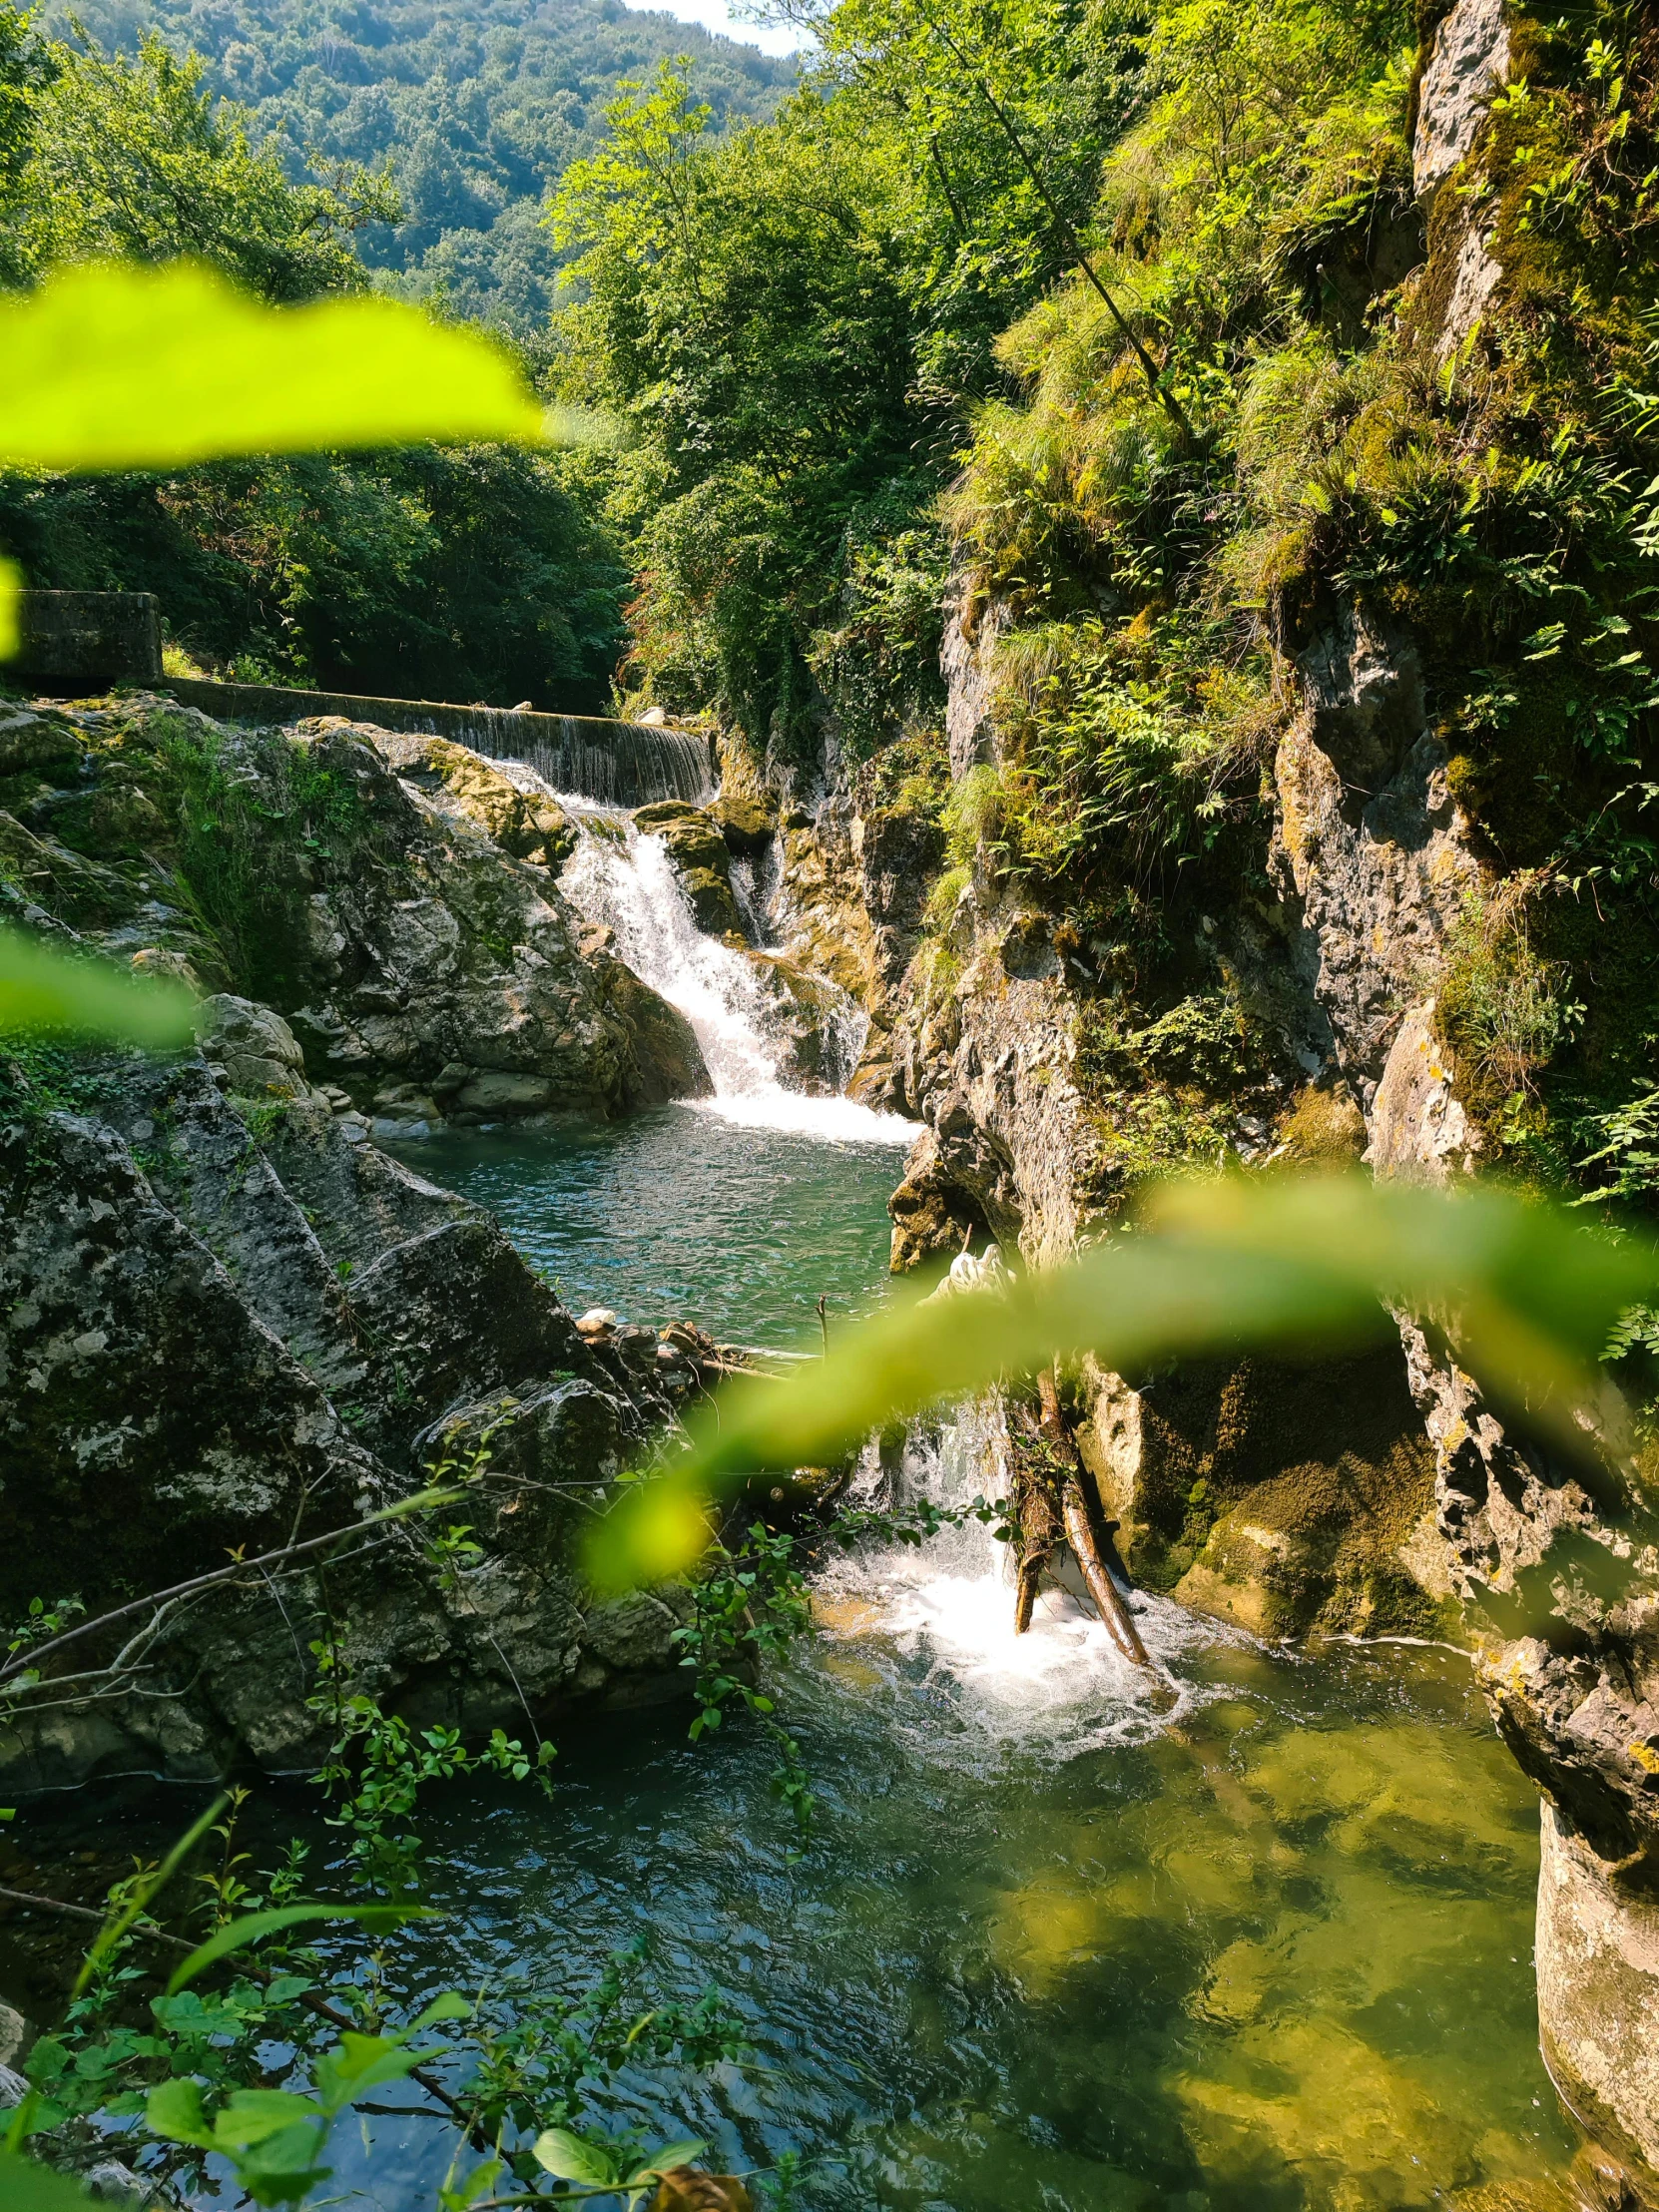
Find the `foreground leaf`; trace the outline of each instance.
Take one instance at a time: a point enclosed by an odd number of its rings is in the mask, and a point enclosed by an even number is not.
[[[232,1921],[185,1957],[168,1982],[168,1995],[177,1994],[205,1968],[230,1953],[253,1946],[267,1935],[307,1922],[352,1921],[374,1934],[388,1931],[411,1919],[434,1919],[440,1917],[433,1909],[392,1906],[353,1906],[345,1904],[308,1903],[261,1911]]]
[[[446,2045],[417,2049],[408,2048],[401,2034],[372,2035],[350,2030],[343,2032],[338,2044],[316,2061],[314,2070],[317,2093],[328,2113],[337,2112],[373,2088],[404,2078],[425,2060],[441,2055]]]
[[[145,2121],[151,2132],[165,2139],[203,2148],[213,2148],[215,2137],[204,2112],[200,2084],[187,2077],[174,2077],[151,2087],[146,2102]]]
[[[563,2129],[551,2128],[538,2135],[532,2147],[532,2153],[538,2163],[556,2178],[575,2183],[601,2187],[618,2181],[617,2165],[607,2151]]]
[[[23,586],[22,571],[12,562],[0,557],[0,663],[14,658],[21,648],[21,594]]]
[[[689,1567],[703,1550],[708,1500],[750,1473],[827,1462],[884,1423],[1090,1351],[1116,1372],[1133,1373],[1158,1360],[1269,1346],[1299,1354],[1361,1344],[1392,1332],[1391,1308],[1442,1321],[1459,1360],[1494,1397],[1571,1442],[1575,1407],[1594,1391],[1593,1365],[1616,1316],[1659,1293],[1659,1256],[1651,1247],[1585,1230],[1559,1212],[1490,1188],[1456,1194],[1341,1176],[1237,1179],[1171,1186],[1150,1201],[1143,1223],[1064,1268],[1025,1276],[1008,1289],[892,1306],[850,1334],[832,1356],[781,1382],[749,1379],[730,1385],[693,1427],[691,1450],[666,1476],[629,1491],[591,1538],[589,1572],[600,1589],[625,1589]]]
[[[13,2151],[0,2149],[0,2204],[9,2212],[96,2212],[96,2200],[89,2196],[75,2181]]]
[[[71,1038],[119,1040],[156,1048],[183,1047],[193,1040],[196,1000],[179,984],[136,976],[105,961],[70,954],[29,932],[0,926],[0,1036],[23,1034]]]
[[[477,333],[440,325],[415,308],[374,296],[330,299],[298,308],[269,308],[196,264],[176,263],[156,268],[99,263],[66,270],[38,292],[0,301],[0,459],[9,464],[66,471],[176,466],[218,456],[442,440],[535,440],[542,435],[542,415],[506,353]]]
[[[628,2187],[658,2179],[670,2169],[687,2166],[709,2148],[704,2139],[687,2139],[659,2146],[629,2179]]]

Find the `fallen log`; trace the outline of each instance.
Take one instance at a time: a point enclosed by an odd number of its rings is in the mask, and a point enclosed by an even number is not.
[[[1120,1650],[1135,1664],[1149,1669],[1153,1666],[1129,1607],[1099,1552],[1080,1480],[1076,1475],[1068,1477],[1063,1489],[1063,1515],[1066,1534],[1102,1621]]]
[[[1083,1484],[1080,1457],[1060,1406],[1053,1370],[1044,1370],[1037,1379],[1043,1436],[1064,1468],[1061,1495],[1061,1513],[1066,1536],[1102,1622],[1123,1654],[1137,1665],[1152,1670],[1153,1664],[1125,1599],[1105,1563],[1098,1546]]]

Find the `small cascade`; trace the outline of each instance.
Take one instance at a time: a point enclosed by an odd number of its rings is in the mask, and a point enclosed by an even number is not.
[[[987,1743],[1041,1740],[1066,1754],[1152,1737],[1216,1694],[1183,1680],[1177,1664],[1186,1654],[1215,1644],[1249,1642],[1237,1632],[1145,1591],[1133,1597],[1137,1624],[1158,1670],[1153,1676],[1125,1660],[1091,1608],[1056,1586],[1043,1587],[1029,1631],[1014,1631],[1015,1568],[1009,1544],[998,1542],[991,1526],[971,1518],[923,1543],[850,1555],[828,1566],[817,1586],[820,1612],[830,1635],[857,1636],[864,1659],[884,1644],[897,1662],[888,1675],[895,1692],[913,1682],[916,1662],[926,1664],[925,1687],[955,1709],[964,1755],[974,1758]],[[1000,1401],[988,1397],[962,1405],[944,1424],[913,1424],[896,1466],[868,1446],[857,1482],[866,1502],[897,1506],[928,1500],[944,1508],[1006,1493],[1008,1443]]]
[[[775,833],[759,855],[747,854],[733,856],[730,867],[732,890],[750,943],[764,947],[777,943],[777,932],[773,912],[782,876],[782,857],[779,838]]]
[[[915,1125],[897,1116],[874,1112],[843,1097],[811,1095],[786,1081],[792,1044],[778,982],[767,976],[766,961],[702,932],[662,837],[639,831],[625,814],[594,808],[566,792],[556,795],[583,834],[561,873],[560,889],[586,918],[611,928],[619,958],[685,1016],[696,1032],[714,1087],[714,1097],[698,1105],[742,1126],[794,1131],[830,1140],[907,1146],[917,1133]],[[813,987],[820,1004],[828,1001],[827,1072],[844,1086],[860,1054],[868,1018],[846,994],[820,980]]]
[[[671,798],[699,804],[712,796],[715,787],[709,742],[690,732],[669,727],[594,719],[490,710],[480,714],[465,742],[490,759],[527,763],[551,790],[608,806],[632,809]]]

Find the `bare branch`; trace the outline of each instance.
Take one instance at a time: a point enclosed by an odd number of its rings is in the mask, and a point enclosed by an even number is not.
[[[457,1501],[464,1493],[458,1490],[432,1490],[416,1493],[359,1521],[300,1542],[288,1544],[248,1560],[235,1559],[226,1566],[129,1602],[35,1646],[17,1653],[0,1666],[0,1683],[20,1673],[31,1671],[45,1655],[147,1607],[160,1606],[280,1561],[306,1554],[363,1531],[417,1511]]]

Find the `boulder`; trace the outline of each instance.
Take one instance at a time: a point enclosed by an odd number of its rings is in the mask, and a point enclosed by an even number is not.
[[[519,787],[492,761],[446,739],[374,730],[373,743],[395,773],[442,805],[472,820],[508,854],[556,868],[571,851],[576,835],[563,810],[548,795]],[[303,726],[316,732],[356,727],[337,719],[322,718]]]
[[[635,811],[634,820],[639,830],[663,838],[690,901],[700,930],[740,944],[746,941],[740,912],[731,883],[729,844],[710,813],[684,802],[667,800]]]
[[[86,1066],[84,1111],[58,1108],[14,1062],[0,1077],[0,1611],[19,1619],[33,1598],[76,1597],[89,1613],[358,1519],[424,1482],[434,1461],[476,1483],[465,1507],[483,1554],[459,1574],[435,1567],[417,1530],[394,1523],[347,1546],[326,1571],[226,1582],[165,1614],[138,1674],[93,1703],[8,1710],[0,1751],[9,1789],[59,1785],[136,1766],[200,1778],[242,1760],[275,1771],[311,1763],[319,1746],[311,1640],[334,1635],[352,1680],[419,1722],[521,1733],[577,1703],[672,1694],[681,1683],[670,1637],[689,1600],[669,1592],[644,1614],[662,1633],[587,1632],[590,1603],[577,1563],[578,1525],[682,1396],[630,1343],[585,1341],[563,1306],[486,1215],[388,1161],[311,1095],[257,1102],[231,1093],[198,1052],[174,1062],[108,1060]],[[261,1044],[259,1063],[292,1067],[270,1010],[243,1001],[217,1010],[217,1035]],[[131,1621],[76,1648],[81,1661],[110,1659]]]
[[[307,1091],[302,1049],[289,1026],[276,1012],[234,994],[222,993],[205,1000],[198,1022],[205,1056],[223,1069],[226,1088],[241,1097],[257,1100],[301,1098]]]

